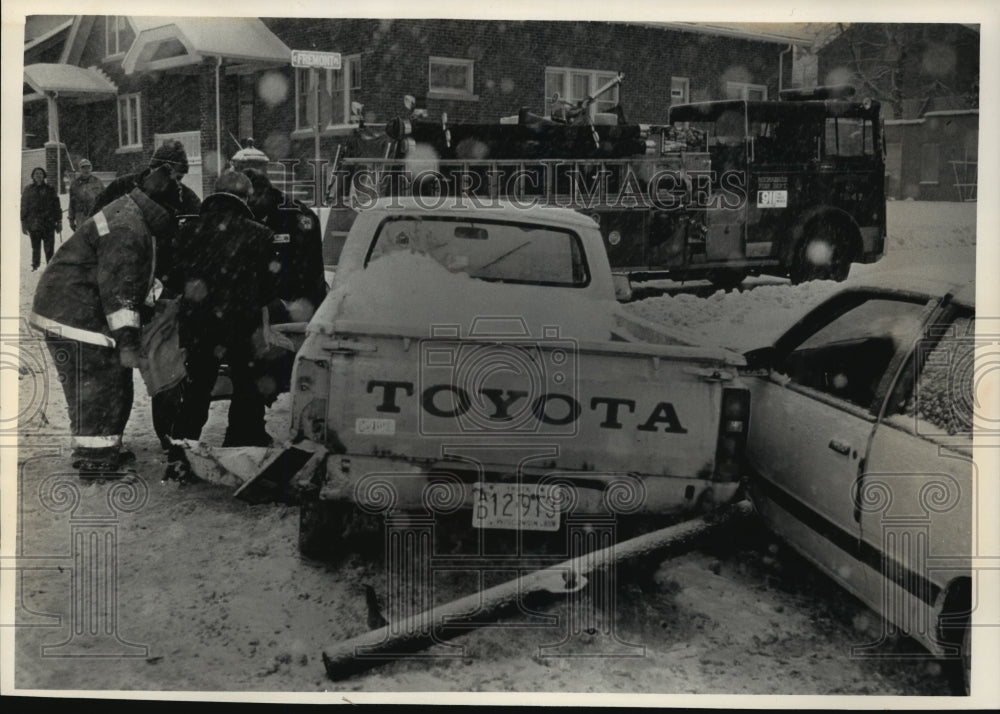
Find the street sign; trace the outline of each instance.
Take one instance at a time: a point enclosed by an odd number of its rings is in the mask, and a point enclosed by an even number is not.
[[[308,68],[337,70],[341,69],[341,54],[334,52],[327,52],[300,50],[292,50],[291,55],[291,63],[293,67],[300,68]]]

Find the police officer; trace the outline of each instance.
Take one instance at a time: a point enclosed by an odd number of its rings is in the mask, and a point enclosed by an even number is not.
[[[299,201],[287,199],[281,191],[274,187],[265,173],[257,169],[245,169],[253,187],[253,193],[248,203],[256,219],[274,232],[271,269],[274,276],[276,293],[279,300],[272,304],[270,314],[274,323],[307,321],[325,297],[327,290],[323,266],[322,239],[318,215]]]
[[[254,188],[248,203],[256,219],[274,231],[269,267],[273,284],[274,298],[267,307],[270,324],[308,321],[324,298],[327,290],[324,274],[320,225],[317,215],[301,202],[287,200],[284,194],[273,186],[264,172],[251,168],[244,171]],[[225,446],[266,445],[271,441],[264,428],[265,407],[273,402],[281,391],[285,391],[290,378],[294,354],[289,351],[271,350],[272,359],[259,359],[250,371],[243,373],[233,369],[233,395]],[[231,417],[236,414],[241,415],[237,425]]]

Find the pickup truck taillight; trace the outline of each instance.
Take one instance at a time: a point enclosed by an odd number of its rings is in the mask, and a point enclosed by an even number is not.
[[[715,481],[736,481],[741,477],[749,424],[750,408],[750,394],[748,390],[736,388],[723,388],[723,394],[715,468]]]
[[[328,370],[326,361],[308,359],[299,357],[296,361],[292,381],[291,433],[294,438],[307,438],[321,444],[325,441],[327,410],[327,397],[329,386]]]

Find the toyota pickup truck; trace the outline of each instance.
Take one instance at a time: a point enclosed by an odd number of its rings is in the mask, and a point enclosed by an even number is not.
[[[300,552],[315,556],[334,549],[344,523],[355,514],[450,514],[471,529],[559,530],[570,519],[631,514],[662,515],[701,511],[733,501],[740,489],[750,408],[748,391],[738,379],[743,356],[723,349],[700,347],[620,309],[599,227],[592,218],[567,209],[494,203],[476,207],[420,197],[387,199],[360,213],[348,234],[330,293],[310,322],[292,374],[291,439],[297,448],[324,454],[294,479],[301,492]]]

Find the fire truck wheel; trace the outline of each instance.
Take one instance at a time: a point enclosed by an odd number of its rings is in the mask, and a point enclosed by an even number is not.
[[[797,251],[790,273],[791,283],[796,284],[813,280],[828,280],[843,281],[849,273],[851,258],[849,244],[845,236],[836,227],[824,222],[816,222],[807,227],[805,235]]]
[[[718,269],[710,272],[707,277],[714,287],[720,290],[728,291],[738,287],[742,283],[746,276],[745,271],[734,269]]]

